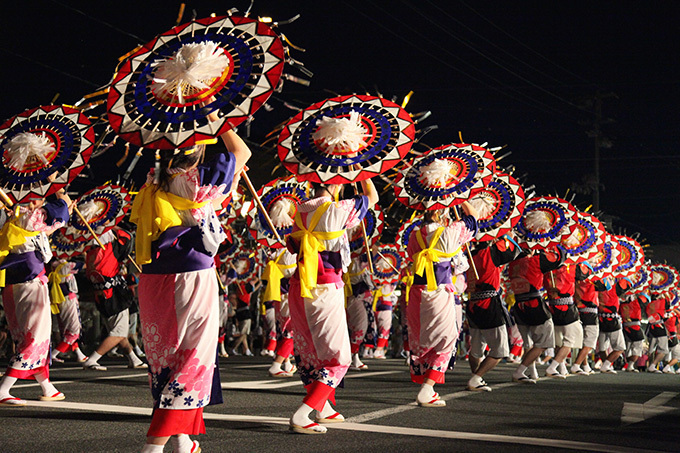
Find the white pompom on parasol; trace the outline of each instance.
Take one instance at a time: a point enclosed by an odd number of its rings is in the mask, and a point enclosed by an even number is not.
[[[22,169],[29,158],[35,157],[42,161],[44,164],[48,164],[49,162],[46,156],[50,153],[54,152],[55,148],[52,142],[46,136],[44,132],[40,135],[29,132],[22,132],[14,137],[10,140],[6,149],[9,157],[8,166],[17,169]]]
[[[234,268],[237,274],[243,274],[247,269],[248,264],[249,264],[248,260],[244,259],[240,259],[234,264]]]
[[[375,267],[381,272],[385,273],[392,272],[394,271],[392,263],[385,258],[386,257],[381,256],[377,262],[376,261]]]
[[[205,42],[184,44],[171,58],[152,63],[156,68],[153,78],[152,88],[155,93],[168,95],[178,98],[179,103],[184,103],[185,90],[193,88],[201,90],[209,88],[209,83],[222,75],[229,65],[229,59],[224,53],[223,49],[214,42],[210,41]]]
[[[441,159],[435,158],[433,162],[425,166],[421,170],[421,177],[424,178],[426,185],[433,187],[439,187],[446,186],[449,180],[453,175],[452,171],[455,165],[450,161],[446,159]]]
[[[545,211],[535,210],[526,214],[525,218],[524,223],[527,229],[533,232],[543,232],[548,231],[551,227],[551,218]]]
[[[469,203],[477,210],[479,219],[488,219],[493,213],[496,209],[496,204],[497,200],[491,196],[483,192],[470,199]]]
[[[100,206],[93,200],[88,200],[88,201],[79,206],[78,209],[82,215],[88,223],[101,212]]]
[[[276,201],[272,206],[269,212],[273,225],[277,228],[288,227],[293,224],[294,220],[291,216],[291,214],[294,210],[294,206],[290,199],[284,197]]]
[[[570,249],[573,249],[580,245],[583,238],[583,233],[578,229],[576,229],[573,233],[569,235],[567,239],[563,241],[563,244]]]
[[[355,111],[351,111],[349,117],[340,118],[322,117],[318,124],[318,128],[311,137],[315,140],[319,142],[326,147],[328,152],[332,153],[336,150],[356,152],[361,148],[367,145],[365,138],[369,135],[359,119],[359,113]]]
[[[652,285],[657,286],[661,285],[664,281],[664,279],[665,275],[660,272],[652,272],[652,276],[651,281]]]

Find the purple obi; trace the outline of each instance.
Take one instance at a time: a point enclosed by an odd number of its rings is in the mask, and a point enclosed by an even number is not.
[[[1,264],[0,269],[5,269],[6,273],[5,278],[5,284],[8,285],[27,282],[35,278],[45,271],[42,255],[36,251],[19,254],[9,254]]]
[[[214,259],[204,248],[199,227],[176,226],[170,228],[161,234],[158,240],[153,242],[151,252],[152,262],[142,266],[144,274],[173,274],[196,271],[210,268],[214,266]]]
[[[439,262],[433,264],[437,285],[446,284],[452,284],[452,266],[451,261],[447,261],[443,262]],[[413,285],[427,285],[426,272],[423,272],[423,276],[415,275]]]

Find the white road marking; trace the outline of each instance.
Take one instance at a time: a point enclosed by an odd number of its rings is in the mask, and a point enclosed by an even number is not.
[[[296,376],[294,377],[285,379],[280,378],[256,381],[249,381],[227,382],[222,383],[222,389],[262,390],[267,390],[298,386],[303,386],[302,381]],[[360,378],[402,373],[399,371],[382,371],[380,372],[363,372],[359,374],[349,374],[345,375],[345,379]]]
[[[423,437],[489,442],[517,445],[529,445],[545,447],[604,452],[651,452],[651,450],[645,450],[616,445],[607,445],[594,443],[554,439],[549,439],[468,432],[451,431],[380,425],[345,422],[326,426],[330,429],[367,432],[394,435],[418,436]],[[75,410],[80,410],[111,413],[118,413],[149,416],[152,412],[151,408],[147,408],[128,406],[68,402],[64,401],[54,402],[27,401],[27,407]],[[209,420],[269,424],[286,426],[289,422],[287,418],[226,414],[204,413],[204,419]],[[21,411],[18,408],[11,411]]]
[[[73,383],[90,382],[100,380],[109,380],[122,379],[142,377],[148,377],[148,372],[143,374],[116,375],[110,375],[94,377],[88,377],[84,379],[73,380],[53,381],[51,382],[56,386]],[[35,382],[28,384],[21,384],[12,386],[12,388],[36,387],[40,385]],[[96,373],[102,373],[101,371]],[[93,372],[87,372],[90,373],[95,373]]]
[[[668,407],[663,405],[680,394],[677,392],[663,392],[653,398],[642,404],[625,402],[622,409],[621,418],[622,425],[628,425],[645,421],[646,420],[666,413],[678,410],[678,407]]]

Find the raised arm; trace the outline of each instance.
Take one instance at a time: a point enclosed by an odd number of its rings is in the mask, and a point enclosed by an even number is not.
[[[374,185],[370,179],[368,180],[361,181],[362,190],[364,195],[368,197],[369,207],[373,207],[379,200],[379,195]]]

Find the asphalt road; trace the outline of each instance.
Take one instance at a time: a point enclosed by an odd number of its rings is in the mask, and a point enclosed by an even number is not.
[[[346,423],[330,425],[328,434],[315,436],[294,434],[288,431],[288,418],[301,401],[304,392],[299,379],[271,379],[265,374],[269,361],[264,358],[229,357],[220,363],[225,403],[205,409],[207,435],[197,436],[204,452],[404,452],[593,451],[680,451],[680,375],[660,375],[624,373],[613,375],[572,376],[565,380],[541,379],[536,385],[516,384],[509,381],[513,366],[501,363],[485,380],[495,389],[490,393],[473,393],[463,389],[469,375],[467,362],[460,362],[456,370],[447,374],[447,383],[436,388],[447,401],[446,408],[419,408],[414,403],[418,387],[410,382],[403,360],[368,360],[369,371],[348,373],[344,388],[337,391],[337,408],[347,419]],[[127,370],[122,359],[102,359],[111,368],[106,372],[83,371],[76,363],[57,364],[51,370],[52,381],[68,398],[61,402],[39,402],[40,389],[34,381],[19,381],[13,395],[29,400],[29,406],[21,408],[0,408],[0,452],[140,452],[150,419],[151,399],[144,370]]]

